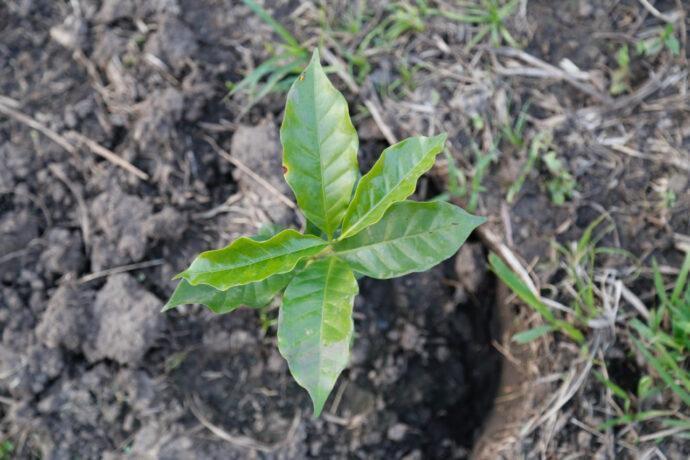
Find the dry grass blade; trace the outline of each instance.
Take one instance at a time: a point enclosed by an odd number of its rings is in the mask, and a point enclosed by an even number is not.
[[[203,138],[221,157],[232,164],[246,174],[282,202],[292,209],[296,209],[295,203],[287,197],[271,184],[253,171],[243,163],[221,148],[211,136],[204,135]]]
[[[85,247],[89,252],[91,247],[91,228],[89,218],[88,209],[81,190],[71,182],[63,170],[56,165],[51,163],[48,167],[52,174],[65,184],[76,200],[79,210],[79,220]]]
[[[101,157],[138,177],[143,180],[149,180],[149,175],[133,165],[103,146],[77,132],[72,131],[67,133],[68,137],[73,139],[77,142],[82,143],[88,147],[93,153]]]
[[[674,23],[677,19],[676,15],[670,16],[662,13],[657,9],[647,0],[639,0],[643,7],[652,14],[656,18],[668,23]]]
[[[65,138],[34,119],[10,107],[2,101],[8,98],[3,97],[0,100],[0,112],[33,129],[41,133],[59,145],[65,150],[70,153],[75,154],[77,153],[75,146],[68,142]]]
[[[6,97],[0,98],[0,112],[33,129],[41,133],[56,143],[69,153],[76,155],[78,152],[76,147],[65,137],[52,130],[34,119],[12,108],[5,103]],[[110,162],[126,170],[141,179],[148,180],[149,176],[145,173],[117,155],[94,141],[76,132],[71,132],[67,135],[84,144],[94,153],[104,158]]]
[[[162,259],[155,259],[153,260],[120,266],[97,272],[92,273],[81,277],[76,281],[80,284],[86,283],[94,280],[112,275],[123,273],[139,269],[147,268],[163,264],[164,260]]]
[[[599,348],[598,339],[593,346],[586,363],[579,372],[577,376],[577,371],[573,370],[568,379],[562,384],[557,397],[553,403],[549,403],[550,407],[546,408],[541,415],[533,418],[524,426],[521,432],[521,436],[526,436],[542,424],[559,413],[561,409],[572,398],[587,379],[593,363],[594,357]]]
[[[576,78],[572,75],[559,68],[521,50],[504,47],[490,50],[494,53],[505,56],[519,59],[537,68],[531,70],[527,69],[525,76],[535,76],[553,78],[559,79],[564,81],[602,103],[608,104],[612,103],[612,99],[607,95],[600,93],[594,86],[584,83]],[[511,74],[510,69],[502,68],[498,68],[496,73]]]

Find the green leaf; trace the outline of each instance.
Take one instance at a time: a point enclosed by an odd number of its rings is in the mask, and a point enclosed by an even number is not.
[[[185,304],[204,304],[215,313],[220,314],[228,313],[242,306],[253,308],[260,308],[266,306],[276,294],[283,290],[294,276],[292,272],[271,276],[261,281],[233,287],[223,292],[205,284],[191,285],[185,280],[181,280],[163,309],[164,312]]]
[[[379,222],[363,230],[356,235],[337,242],[333,245],[337,256],[346,261],[354,271],[373,278],[386,279],[426,270],[453,255],[474,229],[486,220],[482,217],[474,216],[451,204],[443,202],[425,202],[403,201],[392,205]]]
[[[379,221],[389,207],[394,203],[405,199],[413,193],[418,179],[433,166],[436,156],[442,151],[447,135],[445,133],[431,138],[422,136],[409,138],[385,149],[379,159],[372,168],[359,182],[355,191],[354,197],[347,210],[343,222],[342,237],[353,236],[363,229]]]
[[[316,49],[309,65],[292,86],[288,94],[284,117],[280,132],[283,149],[283,162],[286,170],[285,177],[306,217],[331,238],[341,222],[360,173],[357,160],[358,138],[349,116],[347,103],[342,95],[329,81],[320,64],[318,53]]]
[[[209,285],[219,290],[224,291],[232,287],[243,285],[263,280],[272,275],[290,272],[302,258],[315,255],[325,248],[327,243],[323,240],[317,237],[309,235],[303,235],[292,229],[287,229],[265,241],[257,241],[244,237],[238,239],[225,248],[201,253],[192,263],[189,268],[175,277],[184,279],[192,285],[204,284]]]
[[[690,406],[690,394],[677,384],[672,374],[663,363],[652,354],[642,342],[632,337],[630,338],[647,361],[656,371],[667,386],[671,388],[674,392],[686,405]]]
[[[286,289],[278,321],[278,345],[280,352],[287,360],[291,373],[297,382],[309,392],[314,408],[314,416],[318,416],[339,375],[347,365],[353,329],[352,313],[354,298],[358,291],[356,279],[347,264],[332,256],[324,259],[317,260],[295,276]]]
[[[268,277],[264,280],[240,286],[236,286],[225,291],[221,291],[207,285],[201,284],[195,286],[190,284],[185,280],[181,280],[168,301],[162,310],[164,312],[185,304],[204,304],[217,314],[228,313],[242,306],[254,308],[260,308],[268,304],[274,296],[283,290],[293,276],[292,272]],[[265,241],[276,235],[282,230],[278,225],[270,223],[262,226],[252,240],[260,242]]]
[[[498,276],[500,280],[510,288],[512,292],[516,294],[520,299],[536,311],[547,321],[551,323],[555,322],[555,317],[549,309],[529,288],[494,252],[489,254],[489,261],[491,270]]]
[[[554,327],[548,324],[546,325],[536,326],[536,327],[514,334],[512,338],[513,341],[519,344],[525,344],[530,342],[550,332],[554,331]]]
[[[298,49],[302,47],[294,36],[281,24],[272,17],[270,13],[266,10],[254,0],[243,0],[244,3],[256,14],[273,29],[275,33],[281,37],[286,43],[292,47]]]

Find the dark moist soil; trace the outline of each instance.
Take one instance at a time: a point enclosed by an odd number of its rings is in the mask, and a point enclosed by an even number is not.
[[[468,243],[460,256],[428,272],[385,282],[363,279],[356,305],[356,334],[350,366],[342,375],[321,419],[312,419],[307,394],[293,382],[275,346],[275,308],[262,315],[247,308],[218,318],[197,305],[164,315],[158,312],[175,285],[169,281],[197,252],[221,245],[269,220],[289,226],[300,222],[288,208],[220,157],[204,139],[208,136],[286,194],[281,174],[277,134],[282,98],[269,98],[239,124],[231,123],[242,107],[224,99],[226,79],[237,80],[240,59],[263,56],[261,22],[238,2],[167,0],[140,2],[115,0],[67,2],[21,0],[0,4],[0,94],[18,101],[19,109],[59,134],[74,130],[110,149],[151,176],[143,181],[82,149],[74,156],[43,136],[6,117],[0,117],[0,437],[14,444],[10,458],[213,458],[466,458],[492,403],[499,372],[499,355],[490,343],[495,335],[493,279],[486,274],[482,246]],[[149,262],[149,267],[83,278],[115,267]],[[363,142],[366,164],[381,142]]]

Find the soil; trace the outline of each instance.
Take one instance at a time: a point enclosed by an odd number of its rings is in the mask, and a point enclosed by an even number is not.
[[[579,453],[586,458],[688,458],[690,446],[686,439],[670,437],[637,445],[636,433],[657,433],[662,426],[640,424],[599,432],[598,425],[621,410],[591,373],[572,394],[567,386],[584,367],[586,353],[558,334],[548,334],[524,349],[511,342],[511,334],[542,323],[532,310],[509,304],[512,298],[486,270],[486,248],[474,238],[452,259],[430,271],[383,283],[363,278],[355,308],[355,338],[350,365],[339,380],[321,418],[313,420],[307,394],[292,381],[275,345],[275,306],[262,313],[246,309],[218,317],[199,306],[186,306],[164,315],[158,312],[175,286],[171,280],[198,252],[221,246],[270,222],[300,228],[305,222],[274,191],[291,196],[282,176],[278,134],[285,94],[271,94],[246,111],[248,96],[227,97],[226,81],[236,82],[270,56],[279,37],[239,0],[0,0],[0,102],[73,142],[75,132],[108,149],[145,174],[138,174],[107,161],[82,142],[69,151],[14,117],[0,117],[0,459],[145,458],[375,458],[386,459],[469,458],[503,381],[489,430],[500,435],[482,458],[559,458]],[[687,94],[688,14],[675,25],[682,53],[639,56],[633,52],[636,41],[658,35],[664,24],[636,0],[523,1],[506,24],[528,55],[552,65],[546,67],[496,46],[467,47],[478,28],[437,16],[427,17],[423,31],[405,32],[390,43],[371,42],[367,54],[372,71],[356,91],[335,72],[331,78],[347,97],[360,139],[360,163],[365,172],[388,143],[382,125],[397,137],[448,131],[447,151],[470,180],[477,171],[478,152],[495,155],[481,184],[477,208],[549,298],[568,304],[572,293],[561,285],[565,268],[555,244],[570,245],[602,214],[613,227],[599,244],[631,252],[635,258],[607,256],[598,268],[653,307],[654,294],[648,268],[655,256],[667,275],[677,272],[690,234],[690,119]],[[306,2],[268,0],[261,2],[305,44],[352,52],[367,32],[336,31],[324,42],[318,30],[326,21],[350,19],[359,2]],[[547,132],[556,154],[577,185],[563,205],[555,205],[546,186],[553,176],[539,161],[511,204],[505,196],[527,162],[528,145],[512,146],[500,133],[526,111],[525,142]],[[639,314],[621,298],[618,321],[611,332],[584,328],[589,344],[601,344],[595,361],[608,363],[611,380],[633,391],[645,366],[621,331],[624,321]],[[629,89],[614,98],[608,91],[618,49],[630,46]],[[420,182],[416,198],[427,199],[445,191],[448,173],[443,158]],[[391,2],[366,1],[372,19],[387,17]],[[679,0],[649,2],[664,13],[687,6]],[[570,395],[566,405],[550,411],[552,395]],[[678,401],[665,400],[658,406],[684,410]],[[508,390],[521,385],[525,403]],[[259,184],[247,170],[263,178],[274,192]],[[501,416],[519,428],[506,432]],[[568,69],[569,79],[553,69]]]
[[[208,137],[284,193],[277,130],[282,101],[269,98],[239,123],[232,122],[242,107],[225,99],[224,81],[237,78],[243,49],[261,50],[261,21],[239,2],[170,0],[57,2],[45,0],[23,0],[0,4],[0,94],[20,103],[22,111],[57,133],[78,132],[112,151],[149,175],[145,181],[81,148],[72,155],[46,137],[9,118],[0,118],[0,377],[0,438],[13,442],[12,458],[220,458],[467,458],[494,398],[499,374],[499,354],[491,344],[499,329],[494,317],[494,280],[485,272],[483,247],[475,241],[466,246],[461,269],[473,274],[461,283],[452,260],[430,271],[387,282],[363,280],[356,306],[356,337],[351,360],[321,418],[313,420],[307,394],[292,381],[275,345],[275,308],[262,315],[249,309],[218,317],[196,305],[165,315],[158,313],[174,285],[170,280],[198,251],[221,246],[240,234],[255,232],[261,223],[301,224],[294,212],[218,154]],[[363,141],[365,159],[381,148],[381,141]]]

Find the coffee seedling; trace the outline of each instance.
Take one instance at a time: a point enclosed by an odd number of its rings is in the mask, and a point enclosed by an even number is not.
[[[347,365],[353,333],[353,302],[358,292],[357,275],[386,279],[426,270],[453,255],[473,230],[485,220],[446,202],[418,202],[405,200],[414,192],[417,180],[434,165],[435,157],[442,151],[446,135],[412,137],[387,148],[369,172],[360,178],[357,156],[359,139],[350,119],[346,101],[331,83],[320,65],[318,52],[314,51],[310,63],[293,84],[288,94],[281,131],[285,176],[308,223],[306,234],[289,229],[273,234],[263,232],[252,238],[241,237],[224,248],[201,253],[186,270],[176,276],[180,282],[163,310],[190,303],[206,304],[214,313],[227,313],[241,306],[260,308],[268,305],[273,297],[282,293],[277,332],[279,352],[286,358],[292,376],[311,396],[315,416],[319,415],[339,375]]]

